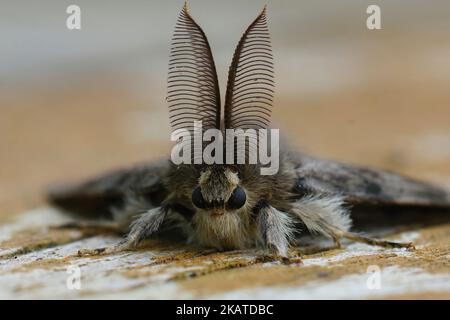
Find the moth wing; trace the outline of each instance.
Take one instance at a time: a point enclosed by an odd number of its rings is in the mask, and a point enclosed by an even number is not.
[[[440,187],[396,174],[389,171],[347,164],[335,161],[314,158],[302,155],[295,160],[296,166],[295,166],[298,177],[296,189],[301,192],[308,191],[329,194],[338,194],[343,196],[347,203],[354,205],[358,204],[396,206],[415,206],[444,207],[450,208],[450,193]]]
[[[56,186],[50,189],[47,194],[47,200],[53,205],[69,212],[84,216],[88,218],[112,218],[112,209],[122,207],[125,199],[131,191],[134,195],[142,196],[153,204],[157,205],[163,200],[167,193],[162,181],[170,166],[169,162],[167,159],[148,164],[141,165],[130,168],[115,170],[80,183]]]

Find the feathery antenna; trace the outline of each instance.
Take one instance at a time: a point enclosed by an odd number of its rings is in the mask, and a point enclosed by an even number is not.
[[[186,129],[192,132],[195,120],[202,121],[204,130],[212,128],[216,128],[220,129],[220,119],[221,115],[220,102],[220,95],[215,65],[209,44],[205,34],[201,28],[190,15],[187,6],[186,1],[176,23],[171,45],[168,75],[167,95],[167,99],[169,106],[169,117],[171,126],[173,131],[180,129]]]
[[[266,5],[262,11],[247,29],[242,36],[236,48],[229,71],[224,111],[225,128],[260,129],[269,127],[273,100],[274,84],[273,59],[269,33],[267,24],[266,9]]]

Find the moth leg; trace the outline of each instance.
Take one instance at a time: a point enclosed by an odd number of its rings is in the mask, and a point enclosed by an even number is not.
[[[342,248],[341,241],[340,243],[340,238],[333,234],[330,234],[331,237],[334,243],[333,247],[331,248],[334,249],[338,249]]]
[[[78,250],[77,255],[80,256],[90,256],[105,255],[119,252],[129,250],[127,249],[131,249],[127,246],[126,239],[122,240],[118,243],[110,247],[104,247],[93,249],[82,249]]]
[[[335,237],[342,238],[346,238],[352,241],[364,243],[371,245],[384,247],[389,248],[402,248],[415,249],[413,243],[409,242],[403,243],[371,238],[360,235],[352,232],[340,230],[334,230],[330,232]]]
[[[329,251],[334,250],[341,249],[340,243],[339,242],[339,246],[334,243],[334,244],[330,246],[312,245],[305,247],[299,249],[300,252],[305,255],[311,255],[315,254]]]
[[[312,233],[320,234],[331,237],[333,239],[335,246],[339,248],[341,245],[340,240],[342,236],[336,233],[331,232],[330,230],[348,230],[351,225],[351,220],[347,209],[342,198],[338,196],[322,195],[308,195],[292,203],[291,213],[302,221],[308,230]]]
[[[78,221],[73,221],[57,225],[52,226],[49,228],[58,230],[65,229],[76,229],[90,231],[94,231],[104,233],[113,233],[120,234],[124,232],[120,224],[113,221],[95,221],[87,220],[89,221],[82,220]]]
[[[259,210],[257,220],[258,231],[263,243],[265,249],[268,254],[258,258],[260,261],[269,261],[280,260],[284,263],[300,262],[298,258],[290,258],[288,253],[289,243],[293,235],[293,223],[292,218],[285,213],[274,208],[266,203],[261,203],[258,208]]]
[[[400,243],[376,239],[365,237],[349,231],[351,225],[351,221],[348,210],[345,206],[342,198],[338,196],[322,195],[310,195],[298,200],[292,204],[292,213],[298,217],[312,233],[317,233],[331,237],[336,245],[340,247],[340,239],[345,238],[353,241],[365,243],[378,246],[393,248],[413,248],[412,243]]]
[[[130,229],[131,229],[126,238],[115,245],[109,247],[93,249],[79,250],[77,255],[85,256],[116,253],[118,252],[125,251],[136,248],[141,242],[159,230],[167,214],[167,208],[163,207],[158,207],[149,210],[143,214],[131,224]]]

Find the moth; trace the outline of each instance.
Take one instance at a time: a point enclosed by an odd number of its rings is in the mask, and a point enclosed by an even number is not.
[[[351,231],[353,209],[388,208],[395,211],[404,208],[450,208],[450,194],[442,188],[385,171],[321,159],[288,148],[280,150],[280,167],[275,175],[261,175],[258,164],[175,164],[168,159],[111,172],[84,182],[54,189],[47,197],[53,205],[89,218],[98,219],[111,219],[128,235],[114,247],[99,249],[95,252],[112,252],[134,248],[147,238],[170,235],[201,247],[217,250],[262,249],[264,254],[285,259],[290,257],[290,248],[304,231],[329,237],[338,246],[343,239],[385,247],[412,248],[412,243],[398,243],[367,237]],[[171,46],[168,77],[168,103],[170,122],[173,130],[182,129],[192,130],[192,121],[202,121],[204,129],[262,129],[269,128],[273,101],[274,86],[273,59],[265,8],[247,28],[238,42],[229,70],[223,115],[215,64],[206,35],[184,5],[176,24]]]

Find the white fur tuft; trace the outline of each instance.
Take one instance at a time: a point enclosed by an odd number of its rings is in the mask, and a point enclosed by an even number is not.
[[[267,224],[268,230],[266,230],[265,239],[270,245],[274,245],[278,251],[277,254],[283,256],[287,256],[288,249],[289,243],[294,240],[294,234],[295,228],[294,219],[286,213],[278,210],[275,208],[269,206],[262,209],[260,213],[260,219],[264,216],[266,220],[265,222],[260,221],[260,223]]]
[[[348,210],[344,205],[344,201],[342,197],[338,196],[325,196],[307,196],[299,200],[294,203],[292,211],[297,217],[301,219],[310,232],[317,233],[329,236],[331,230],[341,230],[346,231],[350,229],[351,225],[351,219]]]
[[[195,239],[201,246],[213,247],[220,250],[229,249],[242,249],[250,247],[254,242],[254,238],[252,234],[250,234],[250,222],[247,215],[243,214],[238,211],[228,212],[219,216],[215,216],[206,211],[199,211],[193,218],[193,225],[195,232]]]
[[[122,230],[126,231],[130,229],[130,225],[133,221],[135,219],[146,212],[150,209],[155,207],[148,200],[141,196],[131,192],[128,192],[125,197],[124,205],[120,207],[111,207],[110,210],[112,214],[113,220],[119,225]]]

